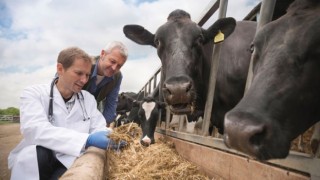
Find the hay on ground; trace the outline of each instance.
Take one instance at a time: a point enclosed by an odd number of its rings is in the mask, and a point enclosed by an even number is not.
[[[116,128],[110,136],[111,139],[118,141],[123,138],[128,142],[128,146],[124,150],[118,151],[110,150],[106,151],[106,179],[110,180],[123,179],[135,179],[139,180],[150,179],[190,179],[195,180],[210,179],[199,172],[198,167],[181,157],[176,151],[173,143],[167,142],[163,139],[158,139],[156,143],[148,147],[140,146],[139,139],[141,135],[141,131],[137,124],[128,124],[117,128]]]

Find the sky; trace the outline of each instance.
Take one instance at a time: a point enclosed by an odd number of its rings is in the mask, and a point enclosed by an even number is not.
[[[123,42],[127,47],[129,52],[129,56],[127,61],[121,70],[123,77],[120,92],[138,92],[157,70],[160,68],[161,64],[154,48],[150,46],[142,46],[137,44],[126,38],[122,30],[124,25],[131,24],[135,24],[143,26],[152,33],[155,33],[158,27],[165,23],[169,13],[176,9],[181,9],[186,11],[190,14],[193,21],[197,22],[209,4],[216,1],[208,0],[97,0],[92,1],[84,0],[0,0],[0,109],[11,107],[19,108],[20,99],[20,95],[23,89],[30,85],[37,84],[50,83],[56,71],[56,62],[58,54],[61,50],[71,46],[76,46],[84,50],[90,55],[99,55],[101,51],[107,43],[114,40]],[[233,17],[237,20],[242,20],[261,0],[229,0],[228,4],[227,17]],[[205,28],[212,24],[216,19],[218,12],[203,26]]]

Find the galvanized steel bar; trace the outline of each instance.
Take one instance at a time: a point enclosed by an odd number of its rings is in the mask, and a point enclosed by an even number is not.
[[[153,78],[154,79],[153,84],[153,89],[155,89],[158,83],[157,81],[157,77],[158,73],[156,74],[155,75]]]
[[[152,88],[151,83],[151,78],[148,82],[148,95],[151,94],[151,86]]]
[[[221,44],[215,44],[213,50],[212,61],[210,73],[210,78],[209,82],[208,91],[205,108],[204,118],[202,126],[202,134],[205,136],[209,135],[208,134],[211,116],[211,110],[212,112],[214,93],[215,89],[216,79],[219,63],[220,55]],[[219,14],[218,18],[220,19],[221,18],[226,17],[227,6],[228,4],[228,0],[220,0],[219,10]]]
[[[261,5],[260,14],[258,21],[256,33],[257,33],[260,28],[264,25],[271,21],[272,19],[274,9],[276,2],[276,0],[263,0]],[[252,56],[251,58],[248,71],[247,79],[245,89],[245,94],[249,88],[250,88],[253,76],[253,61]]]
[[[199,26],[203,26],[208,20],[216,11],[219,7],[220,0],[213,0],[209,2],[209,4],[206,9],[205,9],[200,17],[201,17],[200,20],[196,21],[197,22]]]

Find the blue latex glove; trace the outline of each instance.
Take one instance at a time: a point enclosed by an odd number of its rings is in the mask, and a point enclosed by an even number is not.
[[[104,150],[108,148],[117,149],[124,147],[127,143],[124,141],[122,141],[118,144],[117,144],[113,141],[107,137],[110,133],[112,131],[100,131],[90,134],[87,140],[85,147],[93,146]]]

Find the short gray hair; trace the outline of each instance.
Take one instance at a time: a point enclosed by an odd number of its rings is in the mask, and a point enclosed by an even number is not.
[[[113,41],[109,43],[105,46],[104,51],[106,51],[107,54],[112,53],[110,52],[114,49],[119,49],[122,56],[126,59],[127,59],[128,55],[128,51],[126,46],[121,42],[117,41]]]

